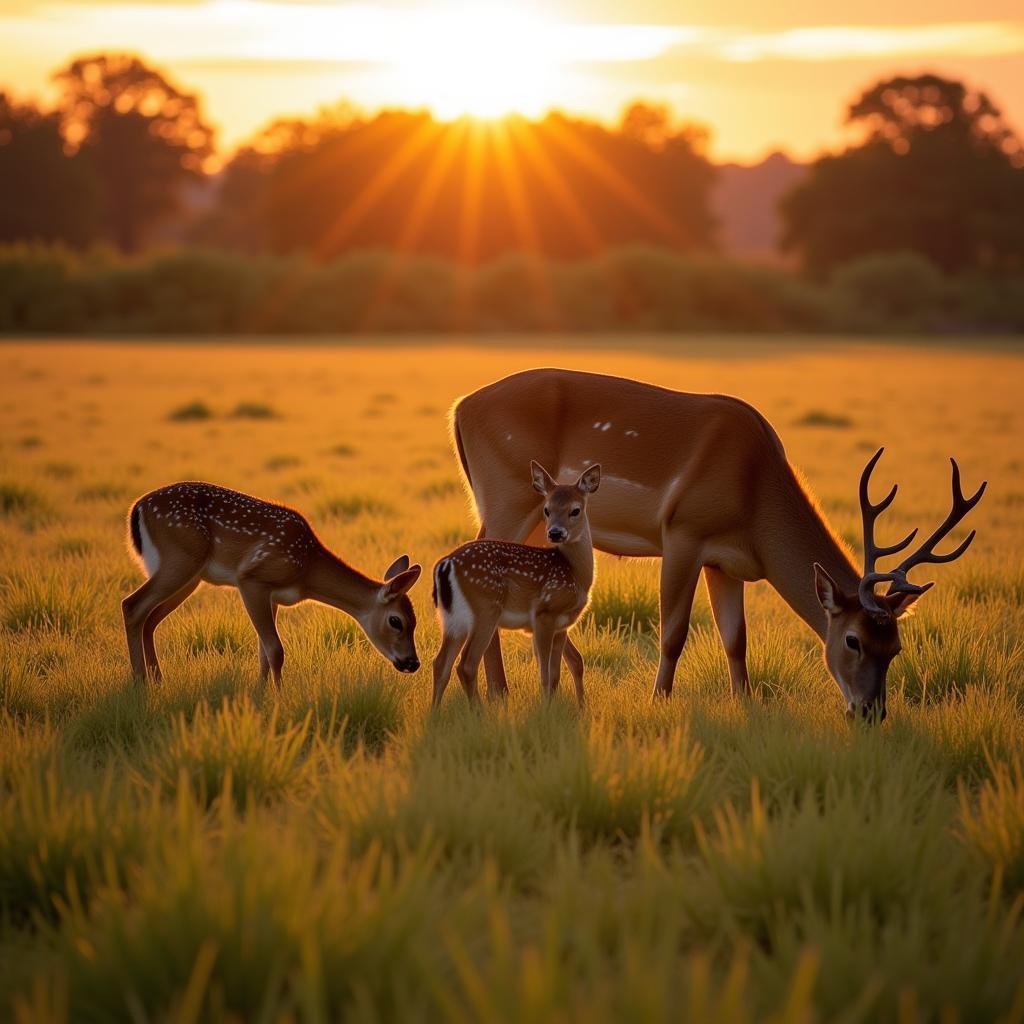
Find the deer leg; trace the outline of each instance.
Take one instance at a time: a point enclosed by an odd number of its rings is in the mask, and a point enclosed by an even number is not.
[[[455,660],[465,641],[465,636],[456,636],[450,633],[443,636],[441,645],[433,662],[433,688],[432,707],[439,706],[448,683],[454,666]]]
[[[142,634],[144,654],[147,671],[154,680],[160,680],[162,676],[155,648],[154,637],[156,628],[166,617],[183,603],[198,588],[199,580],[198,577],[182,588],[170,598],[164,601],[151,611],[143,627]]]
[[[497,627],[499,616],[496,612],[486,616],[479,613],[458,664],[457,673],[469,700],[473,702],[478,698],[477,679],[481,660],[498,631]]]
[[[557,692],[560,684],[561,664],[564,650],[566,645],[567,637],[566,631],[562,630],[556,633],[553,638],[549,669],[549,675],[553,692]]]
[[[284,660],[284,650],[277,632],[275,620],[275,609],[271,594],[270,588],[263,584],[254,582],[243,582],[238,587],[247,613],[257,633],[263,651],[268,661],[275,685],[279,688]]]
[[[549,697],[553,696],[551,665],[553,657],[553,646],[556,632],[544,617],[537,616],[533,624],[533,640],[535,653],[540,672],[542,692]]]
[[[563,657],[573,679],[577,700],[581,708],[585,705],[585,698],[583,685],[584,665],[584,658],[569,636],[565,634]]]
[[[729,576],[717,567],[705,566],[704,572],[713,614],[728,662],[732,692],[734,696],[749,695],[750,686],[746,663],[746,628],[744,606],[744,582]]]
[[[491,514],[481,526],[477,540],[486,538],[512,541],[523,544],[539,521],[538,508],[531,502],[530,508]],[[492,700],[507,698],[509,691],[500,642],[500,630],[496,629],[490,644],[484,655],[484,665],[487,682],[488,698]]]
[[[259,678],[261,683],[266,681],[270,672],[270,660],[263,645],[262,640],[258,639],[259,673]],[[276,630],[276,618],[279,606],[272,602],[271,608],[274,624]]]
[[[146,672],[146,663],[144,637],[144,626],[154,609],[198,577],[193,566],[168,559],[158,572],[122,601],[122,611],[132,673],[136,681],[144,681]]]
[[[666,536],[664,544],[660,586],[660,660],[652,698],[671,696],[676,666],[688,634],[691,609],[701,567],[698,547],[687,538]]]

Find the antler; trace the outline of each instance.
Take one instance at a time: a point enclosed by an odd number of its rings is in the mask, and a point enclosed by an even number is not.
[[[908,582],[907,573],[920,564],[946,564],[958,558],[968,549],[976,534],[975,529],[952,551],[943,555],[936,554],[934,548],[979,502],[987,486],[986,480],[972,497],[965,498],[961,485],[960,471],[956,460],[951,458],[953,499],[951,509],[946,518],[927,540],[890,572],[877,572],[874,567],[878,558],[897,553],[907,548],[918,532],[916,528],[899,543],[885,547],[877,546],[874,541],[873,530],[876,519],[894,500],[898,487],[894,484],[887,497],[877,504],[872,504],[868,496],[868,484],[871,473],[885,449],[880,448],[865,467],[860,483],[860,499],[864,529],[865,560],[864,575],[859,586],[859,595],[863,606],[870,612],[888,614],[888,609],[877,597],[873,588],[880,582],[890,581],[889,594],[898,593],[921,594],[933,584],[918,585]]]

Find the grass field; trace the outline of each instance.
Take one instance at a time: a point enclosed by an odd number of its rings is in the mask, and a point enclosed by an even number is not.
[[[606,339],[597,348],[537,338],[482,347],[373,342],[361,346],[5,343],[0,350],[0,1018],[28,1021],[365,1020],[605,1021],[1024,1020],[1024,352],[1014,343],[995,349],[783,339],[659,342]],[[235,592],[203,587],[157,634],[166,681],[143,690],[130,683],[119,602],[142,578],[126,547],[125,513],[138,493],[178,478],[203,478],[294,504],[343,557],[377,576],[402,551],[427,566],[475,529],[447,437],[446,412],[455,397],[514,369],[546,364],[611,371],[687,390],[720,390],[751,400],[772,420],[839,531],[858,547],[857,475],[876,445],[888,445],[876,485],[902,484],[883,536],[939,522],[949,503],[948,454],[959,456],[968,492],[984,477],[991,487],[971,519],[979,538],[962,562],[934,570],[938,584],[903,628],[904,653],[890,671],[889,719],[881,729],[849,728],[813,634],[762,584],[747,589],[755,702],[735,703],[703,591],[670,704],[649,704],[657,653],[657,562],[600,559],[592,606],[577,633],[588,664],[588,712],[580,715],[567,693],[544,707],[525,637],[505,642],[513,696],[507,707],[469,711],[458,685],[431,715],[429,665],[439,637],[425,580],[414,589],[422,670],[413,678],[393,672],[340,613],[310,604],[281,612],[287,658],[282,693],[257,683],[256,641]]]

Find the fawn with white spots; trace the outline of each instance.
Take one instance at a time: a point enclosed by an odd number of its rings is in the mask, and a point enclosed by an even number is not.
[[[200,582],[237,587],[258,636],[261,681],[272,673],[278,687],[285,655],[276,627],[277,607],[310,599],[343,610],[357,621],[374,647],[401,672],[415,672],[419,667],[414,641],[415,615],[407,593],[422,573],[403,555],[389,567],[382,581],[369,578],[341,560],[324,546],[303,516],[291,509],[209,483],[181,482],[155,490],[139,498],[129,513],[132,545],[150,578],[122,602],[131,667],[136,680],[161,677],[153,639],[156,626],[194,592]]]
[[[586,609],[594,576],[594,555],[587,509],[588,498],[599,488],[601,469],[597,464],[587,468],[573,485],[559,485],[536,461],[531,463],[533,487],[545,496],[544,513],[546,536],[556,547],[544,548],[503,541],[477,540],[463,545],[437,562],[434,571],[434,600],[442,623],[442,644],[434,661],[433,704],[438,705],[447,686],[456,657],[462,651],[457,673],[469,699],[476,700],[479,663],[498,628],[531,631],[544,694],[551,695],[557,688],[563,654],[572,675],[578,701],[583,705],[583,658],[566,633]]]

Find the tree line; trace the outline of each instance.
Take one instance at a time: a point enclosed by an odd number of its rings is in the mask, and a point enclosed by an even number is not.
[[[211,178],[215,138],[198,99],[135,55],[100,54],[76,60],[55,75],[59,98],[51,110],[0,92],[0,242],[61,243],[76,250],[104,244],[131,255],[166,239],[171,225],[175,242],[256,256],[303,256],[321,264],[350,252],[380,249],[477,268],[515,251],[550,260],[589,260],[622,246],[656,246],[680,254],[715,250],[715,226],[709,203],[716,170],[706,157],[706,130],[675,122],[664,108],[635,103],[612,128],[555,112],[535,121],[514,116],[484,129],[468,119],[442,124],[425,112],[385,111],[365,118],[342,106],[309,119],[278,120],[237,150]],[[938,75],[893,78],[874,84],[848,107],[847,122],[858,141],[813,163],[806,178],[782,200],[783,247],[811,278],[827,279],[840,267],[874,253],[915,253],[946,275],[1020,273],[1024,264],[1024,150],[991,98]]]

